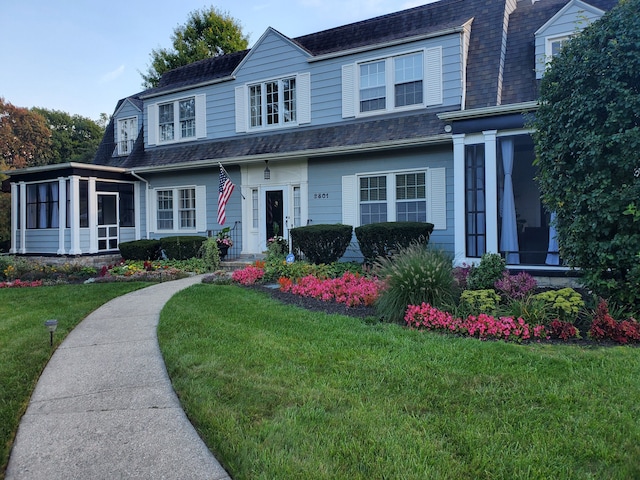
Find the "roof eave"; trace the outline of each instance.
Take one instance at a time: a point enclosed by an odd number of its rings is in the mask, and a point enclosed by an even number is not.
[[[438,118],[443,121],[451,121],[464,120],[514,113],[535,111],[539,106],[539,102],[537,100],[533,101],[512,104],[487,107],[465,110],[459,110],[448,112],[444,112],[437,114]]]

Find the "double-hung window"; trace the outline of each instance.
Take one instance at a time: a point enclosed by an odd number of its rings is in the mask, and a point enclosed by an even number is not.
[[[342,98],[343,118],[378,113],[376,114],[442,104],[442,49],[437,47],[378,59],[343,65],[342,70]]]
[[[433,223],[435,230],[446,229],[446,168],[438,167],[419,170],[406,171],[366,173],[355,175],[347,175],[342,178],[342,200],[343,218],[342,223],[356,226],[374,223],[400,221],[425,222]]]
[[[155,210],[151,212],[152,231],[159,232],[171,231],[176,232],[198,232],[206,230],[206,190],[204,186],[186,187],[161,188],[155,189]]]
[[[287,78],[265,82],[249,86],[250,122],[250,128],[256,128],[267,126],[279,126],[296,123],[297,119],[296,104],[296,77]]]
[[[131,153],[138,133],[138,122],[137,117],[130,117],[132,118],[119,119],[117,123],[117,137],[118,155],[127,155]]]
[[[206,95],[197,95],[170,101],[151,104],[148,108],[148,119],[149,125],[148,144],[152,145],[193,140],[206,137]]]

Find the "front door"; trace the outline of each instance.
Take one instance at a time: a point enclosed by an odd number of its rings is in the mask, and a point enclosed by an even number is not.
[[[118,206],[118,193],[100,193],[97,195],[98,217],[97,233],[98,247],[99,251],[117,250],[118,246],[119,235]]]
[[[283,190],[276,190],[274,191],[266,191],[265,206],[266,204],[266,236],[267,244],[269,239],[275,236],[285,236],[283,221],[284,217],[283,200]]]

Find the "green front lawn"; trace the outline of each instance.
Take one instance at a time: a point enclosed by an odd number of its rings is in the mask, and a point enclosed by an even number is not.
[[[101,305],[114,298],[150,284],[128,282],[81,285],[63,285],[52,287],[20,288],[0,288],[0,479],[4,477],[11,447],[21,418],[28,404],[32,392],[42,371],[47,363],[54,349],[50,347],[50,336],[43,323],[48,319],[58,319],[58,327],[54,337],[54,348],[58,346],[70,331],[84,318]]]
[[[437,479],[640,478],[640,381],[640,349],[628,347],[597,348],[533,343],[522,345],[446,336],[404,328],[393,324],[369,323],[349,317],[314,313],[278,303],[262,293],[236,286],[197,285],[175,295],[162,312],[158,335],[170,375],[186,412],[209,446],[234,479]]]

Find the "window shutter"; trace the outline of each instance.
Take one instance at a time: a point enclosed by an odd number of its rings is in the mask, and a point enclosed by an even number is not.
[[[355,117],[356,113],[355,104],[356,106],[355,95],[355,81],[356,65],[354,64],[342,65],[342,117],[344,118]]]
[[[446,197],[446,169],[444,168],[433,168],[428,170],[429,177],[429,195],[428,210],[429,214],[427,221],[434,224],[434,230],[445,230],[447,227],[446,216],[447,212]]]
[[[147,205],[147,208],[149,216],[149,232],[152,233],[157,231],[157,205],[158,207],[157,198],[157,190],[151,189],[149,197],[149,205]]]
[[[199,232],[205,232],[207,229],[207,223],[206,200],[206,186],[202,185],[203,186],[196,186],[196,230]]]
[[[442,80],[442,47],[434,47],[426,50],[425,59],[426,99],[427,106],[438,105],[443,103]]]
[[[147,130],[148,136],[148,145],[157,145],[158,118],[157,104],[153,104],[148,106]]]
[[[207,131],[206,118],[207,118],[206,111],[206,94],[201,94],[195,96],[196,122],[196,138],[206,138],[207,134],[206,129]]]
[[[247,91],[245,86],[235,87],[235,110],[236,132],[238,133],[247,132],[247,109],[246,105],[247,99]]]
[[[297,75],[297,116],[299,124],[306,124],[311,122],[311,109],[310,86],[310,73],[305,73]]]
[[[354,227],[359,226],[358,217],[358,198],[357,179],[355,175],[342,176],[342,224],[346,225],[350,225]]]

